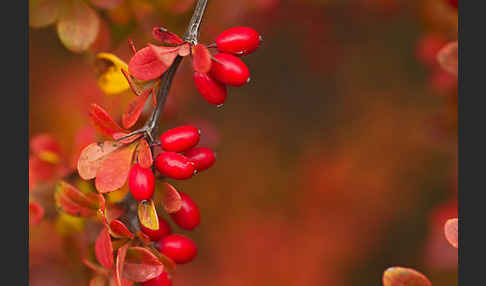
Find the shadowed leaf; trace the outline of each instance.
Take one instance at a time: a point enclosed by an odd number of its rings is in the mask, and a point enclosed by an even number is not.
[[[184,41],[177,35],[161,27],[154,27],[152,31],[152,35],[154,39],[167,44],[176,44],[176,45],[184,43]]]
[[[136,235],[145,246],[148,246],[152,244],[152,241],[151,241],[149,236],[144,233],[140,231],[139,230],[136,234]]]
[[[458,248],[458,218],[448,219],[444,226],[444,230],[445,236],[447,240],[453,247]]]
[[[95,128],[101,133],[108,136],[112,137],[114,133],[125,133],[126,131],[121,128],[108,114],[103,108],[98,105],[93,103],[91,107],[89,115],[92,122]]]
[[[106,193],[114,191],[120,188],[124,185],[127,180],[129,172],[133,157],[133,154],[137,145],[137,141],[117,151],[112,153],[108,156],[102,161],[100,166],[96,175],[95,184],[97,190],[102,193]]]
[[[182,198],[178,191],[170,184],[166,182],[164,182],[161,189],[160,190],[162,194],[162,203],[165,211],[170,214],[170,213],[174,213],[180,210],[182,206]]]
[[[124,61],[120,59],[116,56],[110,53],[97,53],[95,64],[98,76],[98,84],[104,93],[109,94],[115,94],[120,93],[130,88],[130,86],[121,70],[124,69],[128,69],[128,65]]]
[[[89,145],[84,148],[81,152],[77,165],[77,169],[79,174],[81,178],[85,180],[89,180],[95,178],[98,170],[102,162],[108,154],[110,154],[122,146],[123,144],[113,141],[105,141],[103,142],[96,142]]]
[[[29,202],[29,224],[37,225],[42,219],[44,215],[44,209],[39,203],[35,202]]]
[[[209,71],[211,67],[211,54],[207,47],[203,45],[199,44],[193,46],[193,59],[192,64],[193,68],[196,72],[205,73],[209,72]]]
[[[125,128],[129,128],[131,127],[136,123],[140,116],[147,100],[152,90],[150,89],[146,89],[142,95],[136,97],[129,103],[128,107],[122,116],[122,123]]]
[[[151,199],[147,201],[143,201],[138,204],[138,215],[140,223],[145,227],[150,229],[153,230],[158,230],[159,228],[158,218],[156,210],[155,205],[152,199]]]
[[[98,236],[95,243],[95,254],[98,261],[101,265],[107,269],[112,269],[114,265],[113,254],[113,249],[111,239],[107,228],[103,228],[103,229]]]
[[[176,264],[172,259],[161,253],[155,248],[152,246],[151,245],[148,249],[161,261],[167,271],[172,272],[174,272],[176,268]]]
[[[401,267],[389,267],[383,274],[383,285],[386,286],[432,286],[431,282],[421,273],[413,269]]]
[[[446,44],[444,47],[443,46],[440,50],[437,55],[437,60],[443,69],[447,71],[452,74],[457,75],[458,73],[458,43],[457,41]]]
[[[152,166],[153,162],[152,152],[148,143],[145,139],[142,139],[140,143],[137,148],[138,152],[137,153],[137,160],[139,164],[142,168],[149,168]]]
[[[118,140],[118,143],[119,142],[124,144],[128,144],[133,142],[139,138],[143,136],[143,134],[141,133],[135,134],[124,139],[120,140],[119,141],[118,139],[123,137],[130,133],[114,133],[113,135],[113,139]]]
[[[82,1],[72,1],[60,18],[57,23],[57,33],[62,43],[70,50],[74,52],[82,52],[88,49],[95,40],[99,31],[100,21],[96,12]]]
[[[156,256],[147,249],[143,247],[130,247],[127,251],[124,266],[123,272],[123,276],[128,279],[135,282],[144,282],[148,280],[152,279],[160,275],[164,268],[163,264],[158,260]]]
[[[137,79],[128,73],[127,69],[121,69],[121,71],[127,82],[133,93],[138,96],[142,95],[146,90],[151,89],[155,86],[156,82],[156,80],[143,81]]]

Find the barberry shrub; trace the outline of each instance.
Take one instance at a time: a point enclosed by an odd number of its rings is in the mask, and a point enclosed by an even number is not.
[[[209,148],[198,145],[203,134],[197,126],[188,125],[176,127],[157,134],[161,114],[177,69],[183,59],[188,57],[192,60],[193,80],[198,91],[208,103],[219,106],[227,99],[227,86],[242,86],[250,81],[250,71],[241,58],[255,51],[261,43],[262,37],[254,30],[248,27],[234,27],[222,32],[213,43],[207,45],[198,43],[199,26],[208,1],[199,0],[186,33],[183,38],[162,27],[154,27],[151,36],[162,45],[148,44],[137,51],[133,42],[128,42],[133,55],[127,63],[110,53],[99,53],[96,57],[99,66],[99,86],[107,93],[118,93],[130,88],[136,96],[121,116],[121,125],[100,105],[93,103],[88,113],[94,127],[106,140],[98,142],[93,142],[82,149],[76,166],[79,176],[85,181],[93,181],[96,192],[83,191],[63,179],[56,186],[55,201],[60,211],[73,216],[92,218],[100,223],[100,231],[94,243],[92,253],[86,253],[83,263],[94,271],[90,285],[131,285],[136,282],[145,285],[171,285],[172,273],[177,265],[189,263],[197,257],[197,244],[187,236],[175,233],[167,220],[171,221],[182,230],[195,230],[202,220],[199,208],[188,192],[182,192],[174,185],[180,180],[186,180],[210,168],[216,161],[215,152]],[[150,99],[153,113],[141,129],[131,130],[140,119],[142,111]],[[33,205],[32,212],[40,212]],[[218,50],[212,54],[211,49]]]

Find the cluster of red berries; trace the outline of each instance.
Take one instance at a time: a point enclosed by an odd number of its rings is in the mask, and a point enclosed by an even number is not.
[[[155,158],[155,168],[159,173],[168,178],[181,180],[190,178],[196,173],[207,169],[215,163],[215,154],[211,149],[203,147],[196,147],[200,139],[200,130],[193,126],[180,126],[169,130],[160,135],[160,145],[163,151]],[[155,242],[155,247],[163,254],[170,258],[177,264],[184,264],[193,260],[197,254],[197,246],[192,240],[185,236],[177,234],[173,234],[169,223],[159,216],[159,230],[152,230],[141,225],[141,231]],[[129,190],[136,200],[142,201],[151,199],[154,193],[155,185],[155,177],[151,168],[144,168],[135,163],[130,170],[128,181]],[[200,221],[199,209],[193,200],[185,193],[179,191],[182,201],[182,206],[178,211],[170,214],[171,220],[184,230],[193,230],[199,225]],[[170,285],[170,277],[165,270],[159,277],[142,283],[143,286]]]
[[[196,87],[200,93],[209,103],[219,105],[223,104],[227,96],[226,85],[233,86],[241,86],[250,81],[250,75],[248,67],[245,64],[238,56],[244,56],[256,50],[262,41],[262,37],[253,29],[248,27],[233,27],[219,34],[215,41],[215,45],[219,52],[211,56],[212,61],[209,71],[205,73],[203,72],[195,71],[193,77]]]

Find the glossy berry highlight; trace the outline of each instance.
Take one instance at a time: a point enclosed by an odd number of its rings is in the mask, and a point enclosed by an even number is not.
[[[167,151],[177,152],[181,152],[189,149],[193,147],[199,143],[200,137],[199,131],[196,127],[192,126],[180,126],[175,128],[170,129],[165,132],[160,136],[161,148]]]
[[[134,164],[129,172],[128,181],[129,190],[134,198],[139,201],[148,200],[153,196],[155,185],[155,180],[154,175],[151,169],[142,167],[138,164]]]
[[[184,154],[188,159],[194,163],[195,169],[199,172],[200,172],[209,168],[214,164],[216,158],[215,154],[211,149],[204,147],[196,147],[184,152]]]
[[[158,230],[154,230],[147,228],[141,224],[140,227],[142,232],[148,236],[153,241],[157,241],[161,239],[163,237],[170,234],[172,231],[169,223],[160,216],[158,216],[159,229]]]
[[[172,279],[168,273],[168,272],[164,270],[160,275],[155,278],[152,279],[141,283],[142,286],[171,286],[172,284]]]
[[[197,247],[195,243],[190,239],[185,236],[178,234],[171,234],[163,238],[156,243],[156,247],[158,251],[172,259],[176,264],[183,264],[187,263],[191,261],[196,257],[197,253]]]
[[[218,53],[213,55],[213,60],[209,74],[211,77],[224,84],[232,86],[241,86],[248,82],[250,77],[250,74],[248,69],[241,59],[233,55],[225,53]]]
[[[163,152],[156,157],[155,164],[157,170],[163,175],[169,178],[181,180],[188,179],[192,177],[195,171],[194,163],[189,160],[188,158],[181,154],[173,152]]]
[[[263,38],[253,29],[248,27],[233,27],[222,32],[216,39],[216,45],[219,51],[233,54],[243,56],[241,55],[246,55],[256,50],[259,46]]]
[[[200,223],[200,215],[198,207],[195,203],[189,196],[182,192],[179,192],[181,196],[182,200],[182,206],[180,210],[174,213],[170,214],[173,221],[180,227],[186,230],[192,230],[196,228]]]
[[[205,73],[194,72],[193,77],[194,82],[198,91],[203,97],[206,101],[212,104],[216,105],[220,105],[224,103],[227,97],[227,90],[225,85],[215,80]]]

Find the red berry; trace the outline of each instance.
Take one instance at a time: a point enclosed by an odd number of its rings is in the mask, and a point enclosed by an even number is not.
[[[141,283],[142,286],[171,286],[172,284],[171,277],[168,273],[168,272],[164,270],[160,275],[155,278],[152,279]]]
[[[156,243],[156,248],[163,254],[167,256],[173,260],[177,264],[183,264],[187,263],[191,261],[196,257],[197,253],[197,247],[195,243],[190,239],[185,236],[178,234],[171,234],[163,238]]]
[[[249,71],[247,67],[242,60],[237,57],[230,54],[224,53],[218,53],[213,55],[213,61],[211,66],[210,75],[213,78],[224,84],[232,86],[240,86],[248,82],[250,77]]]
[[[217,105],[223,104],[227,96],[226,86],[210,77],[208,74],[203,73],[195,72],[193,76],[194,81],[197,88],[199,92],[209,103]]]
[[[207,169],[213,165],[215,161],[215,154],[211,149],[204,147],[196,147],[185,152],[184,155],[188,158],[194,163],[195,169],[199,172]]]
[[[161,148],[167,151],[177,152],[181,152],[189,149],[193,147],[198,144],[200,137],[199,131],[196,127],[192,126],[178,126],[180,127],[173,128],[166,131],[160,136]]]
[[[182,199],[182,206],[180,210],[174,213],[170,214],[173,221],[179,226],[184,229],[188,230],[192,230],[198,226],[200,222],[200,215],[198,207],[192,199],[184,193],[179,191]]]
[[[181,180],[191,178],[195,171],[194,164],[188,158],[181,154],[173,152],[163,152],[158,155],[155,161],[155,165],[157,169],[161,174],[165,176],[173,179],[177,179]]]
[[[162,218],[163,217],[158,216],[159,228],[158,230],[152,230],[141,225],[141,231],[148,236],[149,236],[152,241],[156,241],[161,239],[163,237],[171,233],[171,228],[168,222]]]
[[[247,27],[233,27],[222,32],[216,39],[216,44],[219,51],[228,53],[232,53],[238,55],[245,55],[250,53],[257,49],[262,39],[258,33],[254,29]]]
[[[151,198],[154,192],[155,182],[154,174],[150,168],[143,168],[138,164],[134,164],[131,169],[129,175],[128,179],[129,189],[134,198],[139,201],[148,200]]]

